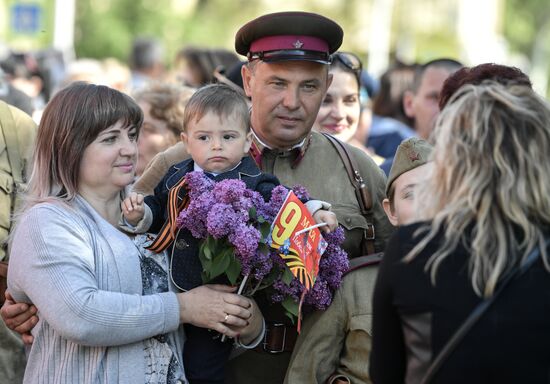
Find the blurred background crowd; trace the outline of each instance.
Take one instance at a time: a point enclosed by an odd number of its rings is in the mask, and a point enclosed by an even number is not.
[[[139,174],[154,154],[176,143],[179,137],[177,121],[193,89],[214,82],[224,82],[242,90],[240,71],[243,60],[233,52],[233,36],[238,26],[256,14],[286,9],[317,12],[331,17],[344,27],[345,35],[342,51],[354,53],[345,56],[342,68],[354,70],[359,82],[359,99],[340,103],[349,109],[330,112],[330,99],[324,103],[325,115],[347,120],[352,128],[340,138],[367,150],[379,164],[392,157],[400,140],[415,135],[423,137],[417,116],[404,110],[404,97],[407,92],[417,93],[419,84],[415,84],[415,72],[422,71],[421,65],[438,58],[453,58],[468,66],[484,62],[504,63],[520,68],[530,76],[536,90],[546,97],[550,64],[550,4],[543,0],[413,0],[328,1],[324,0],[282,1],[275,5],[269,1],[173,0],[163,2],[161,6],[150,0],[121,0],[114,2],[103,0],[48,0],[28,1],[4,0],[0,5],[0,98],[30,114],[38,124],[42,109],[55,92],[72,81],[81,80],[108,85],[136,97],[146,114],[146,122],[141,140]],[[315,129],[323,130],[322,122],[317,122]]]

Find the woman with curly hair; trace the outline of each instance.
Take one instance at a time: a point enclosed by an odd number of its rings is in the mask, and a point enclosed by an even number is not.
[[[419,222],[399,229],[390,242],[380,269],[374,294],[373,345],[371,357],[371,375],[375,383],[420,383],[427,380],[426,373],[432,369],[431,383],[545,383],[549,381],[550,353],[550,269],[546,238],[550,231],[550,106],[527,85],[515,83],[504,85],[491,81],[476,85],[464,85],[452,96],[438,118],[434,134],[433,168],[428,182],[417,190]],[[446,344],[482,301],[492,304],[451,348]],[[436,371],[432,365],[446,345],[450,349]],[[520,273],[515,273],[532,259],[536,261]]]

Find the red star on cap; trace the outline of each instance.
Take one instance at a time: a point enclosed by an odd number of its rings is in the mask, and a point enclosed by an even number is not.
[[[409,154],[409,158],[411,162],[416,161],[422,160],[420,158],[420,157],[419,153],[415,152],[410,152]]]

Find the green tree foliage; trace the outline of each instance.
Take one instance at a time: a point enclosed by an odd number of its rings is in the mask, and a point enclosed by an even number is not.
[[[140,36],[157,37],[166,45],[166,63],[171,64],[177,51],[187,45],[195,45],[233,49],[233,40],[236,28],[260,12],[252,1],[240,0],[227,1],[217,0],[198,0],[194,3],[190,0],[119,0],[115,1],[103,0],[77,1],[75,33],[75,48],[77,56],[95,58],[114,57],[123,61],[127,60],[133,39]],[[181,6],[187,2],[192,6]]]
[[[539,33],[550,21],[550,3],[546,0],[506,0],[504,30],[505,36],[509,42],[511,50],[521,52],[530,57],[532,56],[532,52],[536,38]],[[547,36],[548,41],[550,44],[550,36]]]

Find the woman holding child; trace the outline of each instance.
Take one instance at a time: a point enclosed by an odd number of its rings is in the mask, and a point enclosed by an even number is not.
[[[141,242],[117,228],[126,187],[134,181],[137,152],[137,139],[143,116],[137,104],[128,97],[108,87],[76,83],[57,93],[44,111],[37,137],[27,203],[20,215],[11,243],[11,257],[9,273],[9,290],[17,302],[34,303],[40,311],[38,324],[33,330],[34,342],[31,348],[24,383],[44,382],[69,383],[126,382],[130,383],[187,382],[182,364],[183,337],[178,332],[181,322],[212,329],[246,343],[257,339],[262,330],[262,317],[253,301],[232,293],[234,288],[220,285],[198,287],[183,293],[167,292],[169,284],[166,275],[159,277],[157,290],[146,289],[148,276],[140,270],[140,262],[144,257]]]

